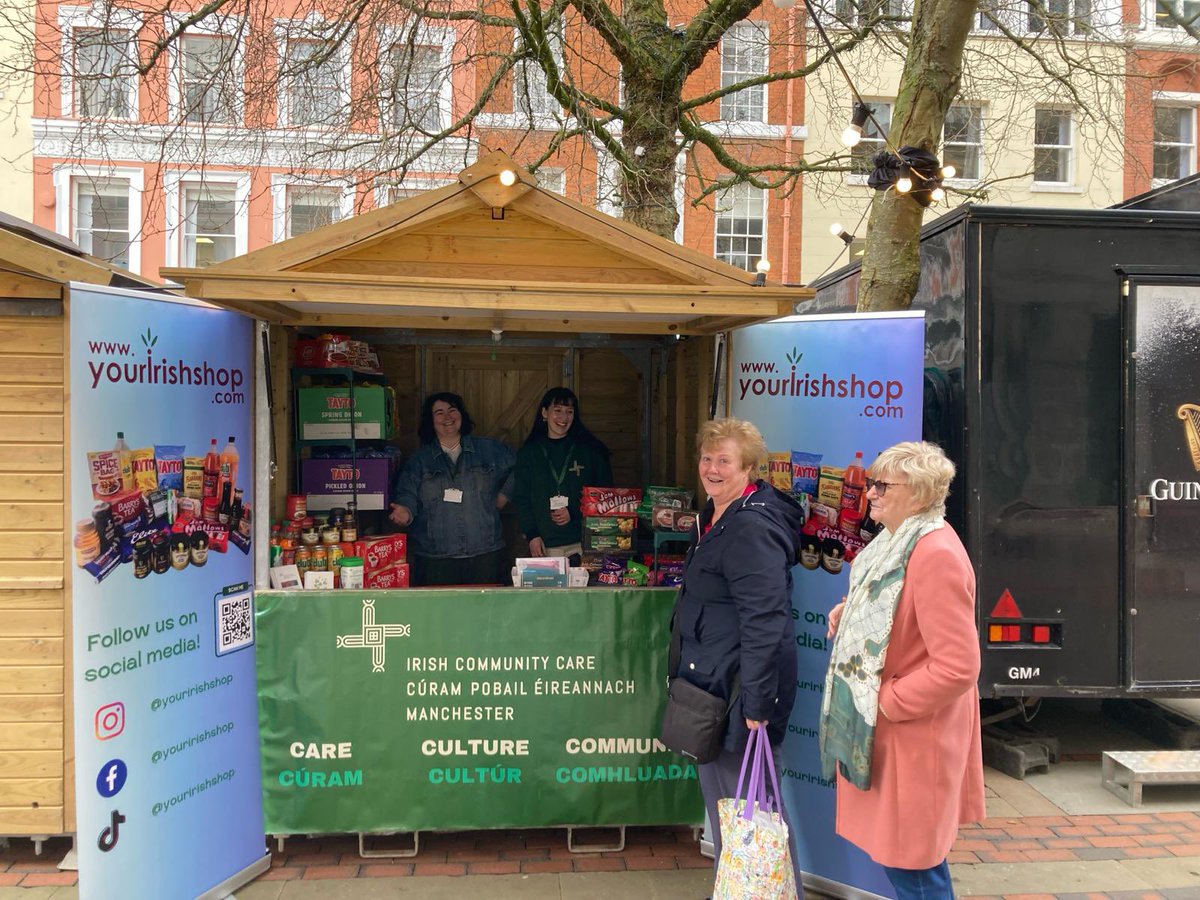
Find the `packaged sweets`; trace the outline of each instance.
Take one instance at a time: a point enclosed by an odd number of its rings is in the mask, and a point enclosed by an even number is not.
[[[655,506],[653,510],[652,525],[655,530],[664,530],[684,532],[691,531],[695,526],[697,514],[694,510]]]
[[[634,516],[589,516],[584,519],[584,526],[587,531],[594,534],[632,534],[636,529],[638,518]]]
[[[633,537],[629,534],[593,534],[585,531],[583,545],[586,551],[631,551],[633,547]]]
[[[839,468],[822,466],[820,470],[817,497],[820,502],[836,509],[840,509],[842,493],[843,470]]]
[[[117,451],[108,451],[89,452],[87,456],[93,496],[94,500],[107,500],[120,492],[123,485],[121,471],[121,458]]]
[[[620,583],[627,586],[646,586],[649,581],[649,568],[643,564],[631,559],[627,562],[625,572]]]
[[[790,450],[780,452],[770,452],[768,459],[768,463],[771,485],[783,491],[790,491],[792,487],[792,460]]]
[[[153,447],[149,447],[131,451],[131,457],[135,489],[143,493],[155,490],[158,486],[158,479],[155,458],[155,452]]]
[[[155,445],[154,451],[158,485],[160,489],[182,492],[183,488],[183,464],[184,445]]]
[[[607,516],[619,514],[635,514],[643,493],[640,488],[625,488],[584,486],[582,497],[582,515],[587,516]]]
[[[792,483],[791,488],[794,492],[817,496],[822,454],[818,454],[799,451],[792,451]]]
[[[692,505],[693,492],[679,487],[666,487],[650,485],[646,487],[643,502],[650,506],[673,507],[679,509],[687,509]]]
[[[183,457],[183,482],[182,495],[188,498],[203,499],[204,457]]]

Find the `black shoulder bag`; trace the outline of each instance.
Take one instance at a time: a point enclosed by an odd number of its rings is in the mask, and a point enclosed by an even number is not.
[[[681,659],[681,637],[677,602],[672,622],[672,631],[669,655],[668,694],[662,723],[660,740],[666,747],[701,764],[713,762],[721,751],[728,716],[740,691],[740,671],[735,677],[729,700],[725,700],[702,689],[677,674]]]

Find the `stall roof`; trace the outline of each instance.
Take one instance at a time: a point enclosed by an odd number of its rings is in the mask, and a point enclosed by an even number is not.
[[[543,189],[505,153],[495,151],[461,172],[457,182],[206,268],[163,268],[160,275],[184,285],[185,294],[285,325],[329,327],[377,327],[625,334],[706,334],[792,313],[794,304],[814,296],[810,289],[754,285],[754,275]],[[515,173],[516,183],[505,187],[498,178],[504,169]]]
[[[162,289],[163,285],[136,275],[105,260],[88,255],[69,239],[6,213],[0,213],[0,298],[30,300],[60,299],[62,284],[73,281],[99,285]]]

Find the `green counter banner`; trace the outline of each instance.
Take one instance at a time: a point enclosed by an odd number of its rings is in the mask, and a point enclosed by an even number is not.
[[[704,816],[695,767],[656,741],[665,689],[666,653],[674,591],[661,589],[463,590],[260,592],[256,595],[259,698],[266,828],[269,834],[443,830],[548,826],[699,823]]]

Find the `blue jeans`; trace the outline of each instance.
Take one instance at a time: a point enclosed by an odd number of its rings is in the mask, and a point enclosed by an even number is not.
[[[898,900],[954,900],[954,896],[948,864],[945,860],[937,866],[928,869],[916,870],[888,867],[884,867],[888,878],[897,893]]]

